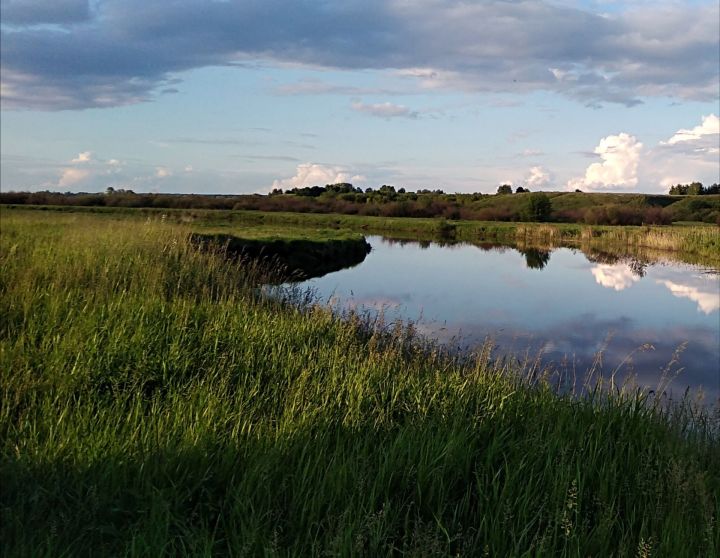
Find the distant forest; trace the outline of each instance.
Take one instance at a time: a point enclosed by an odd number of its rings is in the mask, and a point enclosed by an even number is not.
[[[255,194],[241,195],[157,194],[136,193],[130,190],[108,188],[105,193],[0,192],[0,203],[10,205],[81,206],[143,208],[246,210],[352,214],[368,216],[460,219],[491,221],[543,221],[617,225],[668,224],[678,221],[700,221],[720,224],[720,184],[705,187],[699,182],[671,186],[669,195],[566,192],[532,192],[522,187],[500,186],[496,194],[448,194],[439,189],[411,191],[389,185],[363,189],[344,183],[298,188],[287,190],[275,189],[267,195]]]

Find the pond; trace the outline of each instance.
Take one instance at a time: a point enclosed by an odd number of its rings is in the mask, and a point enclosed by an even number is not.
[[[716,270],[676,262],[620,257],[608,252],[585,253],[575,248],[521,249],[504,246],[398,241],[377,237],[367,237],[373,250],[360,265],[300,283],[300,287],[311,287],[319,301],[329,303],[339,310],[354,309],[365,312],[382,312],[384,321],[412,321],[419,333],[460,350],[471,350],[489,341],[495,345],[495,355],[513,355],[521,360],[539,358],[543,365],[581,378],[592,368],[608,377],[615,371],[618,382],[632,377],[637,383],[654,390],[664,378],[673,378],[669,389],[675,397],[688,387],[711,403],[720,397],[720,276]]]

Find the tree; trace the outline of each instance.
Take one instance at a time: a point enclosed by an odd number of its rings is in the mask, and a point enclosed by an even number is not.
[[[702,195],[708,193],[705,189],[702,183],[698,182],[694,182],[689,184],[678,184],[670,187],[669,194],[672,195]]]
[[[512,186],[507,184],[502,184],[504,185],[499,186],[497,190],[497,194],[500,195],[512,194]]]
[[[669,192],[670,195],[686,195],[687,193],[687,187],[681,184],[677,184],[670,187]]]
[[[521,186],[518,186],[515,191],[515,193],[526,193],[531,191]]]
[[[546,221],[551,214],[552,206],[550,199],[546,194],[540,193],[533,193],[527,197],[522,213],[523,219],[529,221]]]
[[[700,195],[704,194],[704,188],[702,183],[698,182],[692,182],[688,187],[688,195]]]

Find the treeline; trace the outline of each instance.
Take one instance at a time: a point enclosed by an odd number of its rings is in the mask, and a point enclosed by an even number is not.
[[[693,182],[689,184],[679,184],[672,186],[669,191],[669,195],[707,195],[720,194],[720,184],[716,183],[708,187],[704,187],[702,183],[698,182]]]
[[[410,192],[387,184],[375,189],[361,189],[347,183],[291,189],[287,191],[275,189],[268,195],[137,194],[129,190],[108,189],[105,193],[0,192],[0,203],[19,205],[84,206],[146,208],[280,211],[304,213],[335,213],[366,216],[460,219],[490,221],[545,221],[616,225],[667,224],[675,221],[700,221],[720,223],[720,196],[690,196],[683,198],[637,194],[617,194],[566,192],[533,193],[520,187],[514,193],[508,185],[500,186],[497,194],[448,194],[439,189]],[[717,185],[701,189],[704,194],[712,193]]]
[[[46,191],[34,192],[0,192],[0,203],[5,204],[29,205],[71,206],[110,207],[149,208],[188,209],[232,209],[238,198],[243,196],[230,195],[226,196],[216,195],[173,194],[136,193],[131,190],[114,190],[110,189],[105,193],[63,193]]]

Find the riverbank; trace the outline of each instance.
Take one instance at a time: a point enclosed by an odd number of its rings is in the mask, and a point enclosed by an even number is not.
[[[415,339],[409,329],[388,330],[354,315],[343,319],[296,297],[288,303],[257,298],[255,271],[192,245],[186,227],[159,220],[118,219],[77,213],[3,212],[1,237],[0,428],[2,476],[0,538],[7,555],[261,555],[549,555],[684,556],[715,555],[720,549],[720,443],[717,418],[686,405],[666,409],[652,405],[647,394],[631,392],[581,398],[559,395],[532,364],[493,360],[486,351],[462,360]]]
[[[288,281],[300,281],[315,277],[356,265],[362,262],[371,249],[370,244],[361,235],[348,235],[344,238],[307,239],[303,238],[250,238],[221,233],[192,233],[189,238],[190,242],[206,250],[212,251],[235,261],[260,265],[270,271],[263,283],[280,283]]]
[[[191,225],[194,230],[216,233],[230,233],[251,238],[258,235],[280,237],[300,235],[304,238],[323,238],[330,234],[346,234],[350,232],[387,235],[399,239],[457,241],[475,243],[490,241],[526,244],[545,248],[572,246],[587,250],[611,249],[615,251],[644,250],[668,252],[680,261],[720,268],[720,227],[703,223],[686,223],[667,226],[606,226],[558,223],[530,223],[469,221],[428,218],[390,218],[349,215],[248,211],[202,210],[175,210],[142,208],[68,207],[53,206],[32,208],[28,206],[4,206],[4,211],[45,211],[65,213],[113,215],[118,218],[164,218],[172,222]]]

